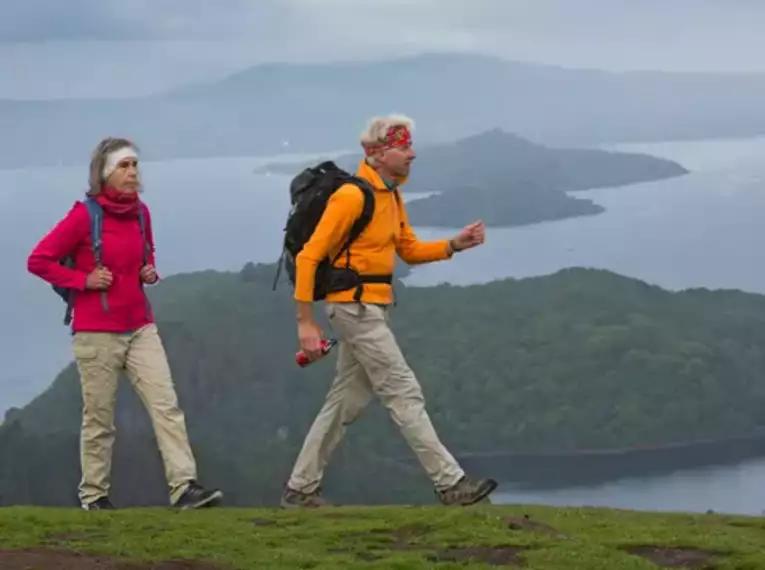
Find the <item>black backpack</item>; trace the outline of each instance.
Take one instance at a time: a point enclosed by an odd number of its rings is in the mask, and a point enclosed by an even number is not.
[[[283,263],[293,288],[296,282],[295,259],[305,244],[311,237],[325,210],[328,201],[334,192],[347,183],[351,183],[359,187],[364,197],[362,213],[352,226],[346,241],[337,256],[332,261],[328,256],[320,262],[316,271],[313,297],[314,301],[324,299],[328,293],[356,288],[356,301],[360,299],[363,283],[392,283],[392,275],[360,275],[350,267],[350,247],[371,221],[375,205],[374,190],[368,181],[348,173],[331,161],[325,161],[313,167],[307,168],[294,177],[290,185],[291,209],[286,220],[283,248],[278,264],[274,287],[275,291]],[[332,267],[344,252],[347,256],[346,267],[342,268]]]

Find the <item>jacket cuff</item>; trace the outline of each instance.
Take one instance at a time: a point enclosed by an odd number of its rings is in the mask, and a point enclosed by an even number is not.
[[[87,290],[87,279],[89,274],[84,272],[78,272],[80,275],[80,279],[78,279],[78,287],[77,289],[82,292]]]

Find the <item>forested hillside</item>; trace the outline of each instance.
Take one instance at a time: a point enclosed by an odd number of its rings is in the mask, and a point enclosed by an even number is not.
[[[604,271],[574,269],[539,278],[501,281],[466,287],[405,288],[401,283],[393,323],[404,351],[421,380],[433,419],[445,442],[457,453],[485,451],[540,451],[653,444],[750,433],[765,421],[765,297],[737,292],[692,291],[673,293]],[[272,293],[273,266],[247,266],[239,273],[204,272],[170,277],[151,291],[205,483],[223,486],[234,504],[274,504],[309,424],[318,410],[333,373],[334,357],[302,370],[293,363],[297,347],[293,305],[287,285]],[[77,375],[71,367],[63,371],[50,388],[22,410],[13,412],[0,430],[0,503],[73,504],[79,472],[77,447],[81,405]],[[327,478],[327,491],[334,500],[366,503],[433,500],[428,482],[420,471],[393,460],[410,454],[376,402],[351,430],[348,443],[339,450]],[[121,386],[114,497],[120,503],[165,502],[161,465],[146,415],[126,385]]]

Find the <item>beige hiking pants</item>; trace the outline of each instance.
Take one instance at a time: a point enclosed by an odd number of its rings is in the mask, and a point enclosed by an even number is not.
[[[149,413],[164,464],[166,478],[170,487],[170,499],[172,503],[180,497],[190,480],[196,479],[196,466],[187,435],[184,416],[179,407],[168,362],[156,325],[150,324],[132,333],[77,332],[72,340],[73,351],[81,380],[83,403],[81,435],[81,460],[82,478],[79,488],[79,496],[83,505],[109,494],[112,453],[115,436],[114,418],[118,381],[121,370],[125,370],[130,381]]]
[[[379,306],[354,303],[326,303],[327,316],[340,341],[336,375],[322,408],[311,427],[296,462],[288,484],[289,488],[306,493],[313,492],[319,485],[330,456],[343,437],[347,426],[356,420],[375,393],[386,408],[436,488],[440,490],[454,485],[464,474],[458,463],[440,441],[426,411],[421,387],[401,352],[389,325],[388,309]]]

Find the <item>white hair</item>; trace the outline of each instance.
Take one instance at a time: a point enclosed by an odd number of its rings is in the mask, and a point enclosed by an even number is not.
[[[374,117],[369,120],[366,127],[360,136],[360,141],[362,146],[377,145],[386,142],[386,135],[389,129],[393,127],[405,127],[412,132],[414,125],[414,121],[410,118],[399,113],[380,117]]]

